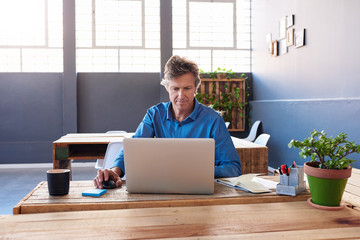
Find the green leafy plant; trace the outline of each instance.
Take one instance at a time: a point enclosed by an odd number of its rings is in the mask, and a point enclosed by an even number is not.
[[[232,71],[232,69],[220,68],[219,66],[215,71],[209,72],[204,72],[201,68],[200,70],[200,74],[208,74],[210,79],[216,79],[220,77],[218,76],[226,76],[224,77],[230,80],[232,78],[239,78],[246,77],[245,74],[241,74],[244,75],[239,77],[237,76],[236,76],[235,72]]]
[[[300,149],[300,153],[299,154],[301,158],[306,158],[311,156],[311,161],[309,161],[313,163],[313,166],[318,166],[319,168],[330,169],[343,169],[350,165],[351,167],[356,160],[351,159],[347,158],[348,155],[354,153],[360,153],[360,145],[356,144],[353,142],[347,140],[347,134],[342,133],[335,137],[327,137],[327,134],[323,131],[319,132],[315,130],[311,132],[311,136],[303,141],[294,140],[294,139],[289,142],[288,147],[290,148],[292,147]]]
[[[206,73],[200,69],[200,73],[204,75],[208,75],[212,79],[219,79],[219,74],[225,78],[229,80],[229,83],[224,85],[224,89],[225,91],[220,94],[220,96],[217,95],[216,83],[214,81],[212,84],[212,89],[211,93],[207,94],[197,93],[196,98],[199,102],[207,105],[217,111],[221,113],[225,121],[230,122],[232,117],[233,111],[237,109],[242,110],[245,108],[245,117],[249,120],[249,108],[248,97],[250,96],[249,91],[249,86],[247,82],[247,76],[243,72],[239,77],[230,69],[222,68],[218,67],[215,71]],[[237,78],[245,78],[245,102],[240,101],[240,87],[232,87],[231,90],[227,91],[232,83],[231,80]],[[241,110],[240,117],[244,117]]]

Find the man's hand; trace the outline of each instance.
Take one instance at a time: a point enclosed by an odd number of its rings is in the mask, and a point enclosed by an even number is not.
[[[116,187],[120,187],[122,185],[122,181],[120,177],[118,176],[122,173],[121,172],[120,168],[114,167],[116,168],[108,169],[98,170],[97,176],[93,179],[94,186],[101,189],[103,188],[103,184],[102,186],[103,181],[108,181],[109,179],[113,180],[116,184]]]

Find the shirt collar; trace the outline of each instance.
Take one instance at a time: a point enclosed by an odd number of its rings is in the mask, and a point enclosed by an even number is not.
[[[200,104],[199,103],[196,99],[197,98],[194,98],[194,102],[195,106],[193,112],[188,116],[186,120],[190,118],[191,119],[194,121],[196,118],[198,114],[200,108]],[[168,102],[167,113],[167,120],[172,120],[170,121],[174,120],[174,118],[172,114],[171,107],[172,109],[172,105],[171,101]]]

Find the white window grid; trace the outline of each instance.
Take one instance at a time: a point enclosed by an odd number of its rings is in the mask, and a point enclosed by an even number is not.
[[[178,0],[173,2],[173,54],[190,57],[189,58],[195,60],[203,71],[215,71],[218,67],[230,69],[236,72],[250,72],[250,64],[251,60],[250,43],[251,38],[250,25],[250,0]],[[192,12],[196,13],[197,18],[191,18]],[[194,36],[197,36],[197,42],[194,42]],[[209,23],[214,23],[212,27]]]
[[[63,27],[62,18],[62,0],[14,0],[10,1],[1,1],[0,4],[0,72],[63,72]]]
[[[77,48],[76,52],[77,72],[160,72],[160,0],[134,0],[130,1],[122,0],[76,0],[76,40]]]
[[[135,0],[131,1],[119,0],[76,0],[76,4],[82,6],[77,8],[76,32],[77,56],[77,71],[96,72],[160,72],[160,5],[159,0]],[[208,71],[214,70],[218,67],[232,68],[236,72],[250,72],[250,0],[175,0],[173,4],[173,54],[183,55],[195,60],[203,70]],[[63,72],[63,51],[62,0],[12,0],[11,2],[23,7],[28,12],[32,12],[23,4],[27,2],[35,6],[42,6],[44,18],[43,24],[32,24],[43,28],[42,34],[38,34],[31,44],[29,39],[13,41],[4,37],[6,33],[4,26],[9,25],[9,19],[1,19],[4,14],[0,14],[0,28],[2,35],[0,39],[0,72]],[[134,42],[130,46],[116,42],[99,42],[96,37],[95,24],[96,2],[136,2],[141,4],[141,41]],[[232,44],[221,46],[215,46],[208,42],[211,47],[191,44],[190,34],[194,34],[189,26],[191,16],[189,6],[203,3],[228,4],[233,5],[231,13],[233,20],[233,27],[228,38]],[[78,19],[78,12],[87,14],[86,19],[91,24],[80,25],[84,18]],[[11,14],[20,19],[29,19],[29,15],[19,12]],[[179,38],[186,36],[185,40],[179,44]]]

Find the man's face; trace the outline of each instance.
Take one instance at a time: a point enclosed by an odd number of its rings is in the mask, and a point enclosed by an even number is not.
[[[194,104],[193,102],[195,95],[196,90],[195,87],[195,81],[194,77],[192,73],[188,73],[174,79],[168,83],[167,90],[169,94],[170,102],[171,100],[173,108],[175,112],[175,113],[180,111],[183,112],[188,112],[186,111],[192,112]]]

